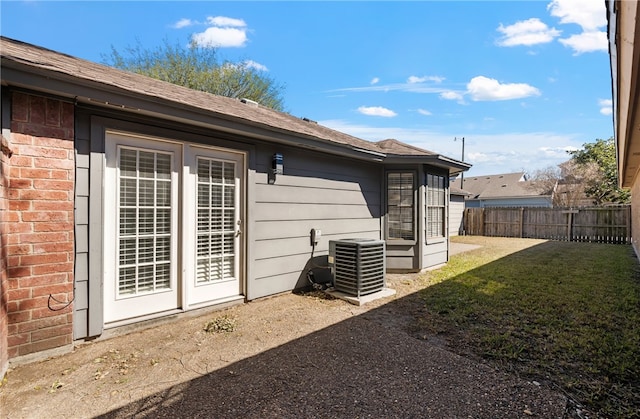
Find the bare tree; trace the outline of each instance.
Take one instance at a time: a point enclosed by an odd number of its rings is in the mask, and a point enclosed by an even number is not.
[[[563,162],[558,166],[561,174],[554,198],[554,205],[561,207],[574,207],[589,206],[594,204],[594,200],[587,195],[586,188],[589,180],[594,178],[598,172],[597,164],[579,164],[573,159]]]
[[[546,168],[538,170],[531,175],[530,180],[531,187],[534,187],[542,193],[548,193],[552,194],[552,202],[554,207],[575,207],[593,205],[593,200],[587,197],[585,192],[586,180],[591,178],[596,174],[596,168],[591,165],[579,165],[573,159],[565,162],[557,166],[550,166]]]

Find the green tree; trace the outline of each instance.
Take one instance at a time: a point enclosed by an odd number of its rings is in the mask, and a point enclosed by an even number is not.
[[[612,137],[607,140],[599,139],[592,143],[587,143],[583,144],[583,148],[578,150],[569,152],[572,156],[572,160],[587,173],[593,173],[589,176],[584,178],[586,184],[585,192],[589,197],[593,198],[596,204],[611,203],[630,203],[630,192],[622,189],[618,186],[618,180],[615,141]]]
[[[257,102],[264,106],[277,110],[282,111],[284,107],[283,92],[284,86],[278,83],[264,72],[246,61],[238,63],[227,61],[220,63],[217,58],[216,49],[203,47],[193,42],[187,47],[178,44],[172,45],[166,39],[162,45],[155,48],[143,48],[139,42],[134,46],[128,46],[121,53],[112,46],[110,54],[102,56],[104,63],[111,66],[151,77],[193,89],[227,97],[249,99]]]

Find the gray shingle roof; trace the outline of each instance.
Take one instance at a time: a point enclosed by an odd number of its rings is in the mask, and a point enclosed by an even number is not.
[[[384,151],[386,154],[401,155],[436,155],[433,152],[416,147],[402,142],[395,139],[387,139],[375,143],[383,153]]]
[[[515,197],[536,196],[547,195],[551,192],[541,190],[534,182],[525,180],[525,172],[516,172],[514,173],[480,176],[464,176],[464,183],[462,189],[470,193],[469,199],[493,199]],[[461,179],[457,178],[451,183],[451,187],[461,188]]]
[[[162,102],[169,102],[175,107],[204,111],[213,116],[241,122],[246,125],[265,128],[273,132],[288,133],[328,144],[332,144],[383,155],[432,157],[438,154],[394,140],[387,140],[376,143],[364,140],[329,128],[309,120],[300,118],[253,103],[197,91],[134,73],[124,71],[5,37],[0,37],[0,52],[3,67],[9,66],[27,68],[31,71],[41,72],[59,78],[71,80],[98,88],[102,87],[123,92],[128,95],[132,94]],[[456,159],[448,159],[448,161],[457,163]]]

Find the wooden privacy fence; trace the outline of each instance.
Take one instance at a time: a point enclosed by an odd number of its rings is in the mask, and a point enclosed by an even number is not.
[[[468,208],[464,210],[463,226],[465,235],[530,238],[571,241],[624,244],[631,244],[631,207],[626,205],[606,207],[592,207],[572,209],[560,208]]]

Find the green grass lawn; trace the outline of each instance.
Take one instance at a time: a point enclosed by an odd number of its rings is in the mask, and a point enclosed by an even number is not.
[[[420,292],[426,309],[415,330],[420,333],[437,334],[448,342],[449,348],[462,354],[481,357],[500,367],[517,373],[529,379],[550,383],[589,410],[605,417],[637,417],[640,407],[640,268],[630,246],[479,237],[460,237],[451,239],[463,243],[480,244],[481,248],[452,257],[447,266],[425,274],[422,278],[430,284]]]

